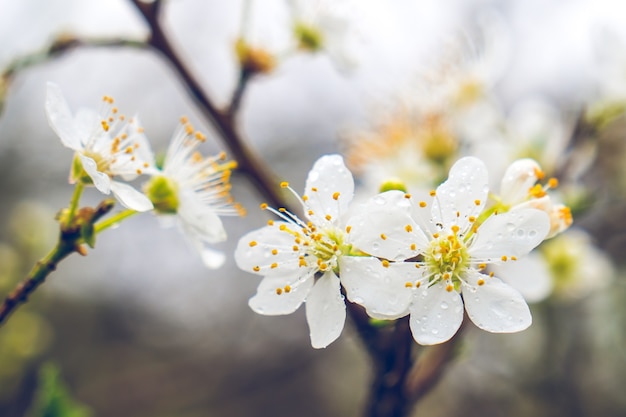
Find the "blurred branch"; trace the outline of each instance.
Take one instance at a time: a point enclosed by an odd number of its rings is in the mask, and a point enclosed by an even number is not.
[[[53,272],[61,261],[74,252],[85,255],[86,251],[82,244],[85,240],[85,230],[93,231],[93,224],[115,207],[113,200],[105,200],[94,209],[89,207],[81,209],[68,223],[60,219],[60,229],[59,240],[56,245],[46,256],[36,263],[26,278],[11,291],[0,306],[0,327],[19,306],[27,301],[29,297],[45,280],[49,274]]]
[[[276,181],[271,169],[246,146],[235,125],[235,118],[233,112],[220,110],[205,91],[198,80],[191,72],[183,62],[172,46],[159,21],[159,9],[148,3],[144,3],[138,0],[131,0],[144,17],[151,30],[151,35],[148,43],[164,57],[172,66],[203,114],[216,128],[222,138],[233,154],[238,163],[239,171],[245,174],[253,183],[262,195],[268,199],[267,203],[277,207],[289,208],[279,191]],[[233,99],[238,101],[246,83],[240,81],[241,92],[236,94]],[[232,108],[236,111],[238,103],[235,104]]]

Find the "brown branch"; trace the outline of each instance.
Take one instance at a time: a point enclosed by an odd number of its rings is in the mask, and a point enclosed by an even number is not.
[[[198,80],[187,67],[173,48],[159,21],[159,14],[150,4],[135,0],[131,0],[144,17],[151,30],[151,35],[148,43],[166,59],[171,65],[205,117],[215,126],[224,142],[230,149],[238,163],[239,171],[244,173],[253,183],[260,193],[267,198],[268,203],[276,207],[288,207],[283,197],[279,191],[278,183],[270,168],[261,160],[246,146],[235,125],[235,115],[227,111],[221,111],[213,102],[203,88]]]

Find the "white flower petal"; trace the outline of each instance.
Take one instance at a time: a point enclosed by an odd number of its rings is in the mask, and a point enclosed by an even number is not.
[[[491,216],[479,227],[475,240],[468,249],[473,260],[484,262],[500,262],[504,255],[508,259],[512,256],[519,257],[527,254],[540,243],[544,240],[550,229],[550,223],[548,215],[542,211],[534,209],[520,209],[501,214]]]
[[[311,344],[315,348],[324,348],[337,339],[343,330],[346,316],[346,308],[343,296],[340,291],[340,279],[332,272],[326,272],[314,285],[312,289],[310,290],[306,299],[306,316],[310,331]]]
[[[538,180],[537,173],[542,171],[539,165],[535,160],[528,158],[514,161],[507,169],[502,179],[500,189],[501,193],[500,196],[503,202],[510,205],[519,203],[525,200],[528,195],[528,192]]]
[[[213,211],[211,207],[203,204],[195,199],[188,197],[181,198],[177,213],[181,221],[184,232],[205,242],[212,243],[221,242],[227,240],[227,235],[221,220],[217,214]]]
[[[488,195],[488,173],[485,165],[480,159],[473,157],[464,157],[457,161],[450,170],[448,179],[437,188],[431,212],[433,221],[448,227],[456,224],[463,230],[469,228],[469,216],[478,217],[484,206]]]
[[[225,262],[226,258],[225,254],[221,251],[216,250],[209,247],[201,241],[196,241],[194,245],[199,253],[204,264],[207,268],[212,269],[217,269],[221,267]]]
[[[356,248],[370,254],[392,260],[404,260],[417,256],[428,244],[427,238],[411,217],[411,204],[409,199],[405,197],[405,193],[398,191],[388,191],[372,198],[358,209],[359,214],[349,219],[347,223],[350,228],[350,240]]]
[[[307,209],[313,210],[314,215],[308,216],[315,224],[320,225],[326,223],[325,216],[330,215],[333,220],[337,220],[348,211],[348,206],[353,197],[354,191],[354,181],[351,173],[345,166],[343,159],[340,155],[325,155],[318,159],[309,173],[308,176],[304,193],[308,198],[306,202]],[[337,196],[336,201],[334,196]]]
[[[77,135],[81,143],[81,148],[85,148],[89,139],[91,138],[94,132],[94,128],[99,122],[99,117],[97,113],[89,109],[79,109],[76,113],[74,117],[74,124]]]
[[[75,127],[72,115],[68,105],[63,96],[59,86],[49,82],[47,85],[47,89],[45,107],[49,124],[61,140],[65,147],[75,150],[82,149],[80,137]]]
[[[112,184],[111,183],[111,178],[106,174],[102,172],[98,171],[97,164],[94,159],[86,156],[79,152],[79,157],[80,157],[83,168],[91,178],[94,184],[97,189],[104,194],[108,195],[111,191]]]
[[[240,238],[234,256],[238,267],[244,271],[264,275],[283,275],[288,271],[295,273],[300,269],[299,264],[300,251],[293,251],[294,240],[294,236],[284,231],[280,231],[280,225],[290,225],[289,223],[283,222],[276,222],[271,226],[266,226],[248,233]],[[277,250],[277,254],[273,255],[272,250]],[[278,265],[272,268],[274,262]]]
[[[313,275],[309,274],[298,285],[293,287],[290,292],[281,291],[281,294],[276,293],[278,288],[282,289],[289,284],[288,280],[284,277],[277,276],[265,277],[261,282],[257,290],[256,295],[249,300],[249,305],[256,313],[264,315],[284,315],[293,313],[304,301],[314,283]]]
[[[418,289],[410,309],[410,326],[414,339],[419,343],[423,345],[429,345],[442,343],[448,340],[458,331],[463,319],[463,304],[460,295],[455,291],[447,292],[445,282],[439,282],[428,288]]]
[[[492,265],[492,270],[502,281],[516,289],[521,293],[527,302],[537,302],[541,301],[550,295],[553,285],[551,275],[546,262],[542,256],[533,252],[522,258],[514,262],[508,262],[496,265]]]
[[[153,203],[143,194],[131,186],[127,184],[115,181],[112,181],[110,185],[110,189],[119,201],[126,207],[139,212],[145,212],[153,209]]]
[[[529,327],[532,322],[531,314],[528,306],[522,295],[512,287],[504,283],[500,279],[481,274],[473,270],[465,276],[471,286],[463,284],[463,297],[466,310],[471,320],[480,328],[487,331],[497,333],[509,333],[521,331]],[[479,279],[484,281],[483,285],[476,285]]]
[[[413,263],[391,263],[387,268],[383,267],[381,261],[372,257],[356,257],[344,256],[340,261],[341,281],[346,291],[346,295],[350,301],[364,306],[371,317],[379,319],[396,319],[406,315],[413,295],[412,289],[405,286],[407,282],[413,283],[421,278],[421,271],[417,269]]]

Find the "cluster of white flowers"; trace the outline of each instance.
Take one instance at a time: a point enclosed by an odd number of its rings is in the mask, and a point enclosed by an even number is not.
[[[226,235],[219,216],[243,214],[243,209],[230,197],[230,174],[235,165],[234,161],[225,161],[225,154],[204,158],[197,150],[198,145],[206,140],[203,134],[195,130],[185,117],[181,119],[181,126],[175,133],[166,154],[162,168],[158,168],[146,136],[136,117],[128,118],[121,113],[110,96],[103,97],[102,109],[98,112],[82,109],[73,116],[59,86],[48,82],[46,101],[46,111],[50,125],[65,146],[76,152],[70,175],[70,182],[94,186],[105,195],[112,193],[120,203],[129,209],[141,212],[152,211],[165,219],[175,217],[188,238],[201,255],[206,266],[212,268],[220,267],[224,260],[224,255],[206,247],[207,243],[225,241]],[[125,182],[135,179],[144,173],[152,178],[144,184],[145,195]]]
[[[523,295],[487,270],[491,264],[514,263],[542,242],[551,231],[550,204],[533,204],[516,198],[503,213],[488,205],[489,193],[487,169],[482,161],[474,157],[462,158],[451,168],[448,179],[423,199],[400,190],[392,190],[376,195],[364,204],[348,207],[354,192],[353,178],[340,155],[327,155],[318,160],[309,174],[301,201],[306,221],[281,208],[277,210],[263,206],[282,218],[242,237],[234,255],[240,269],[264,276],[256,295],[249,304],[257,313],[272,315],[289,314],[305,302],[312,344],[316,348],[325,347],[340,336],[346,313],[341,285],[349,301],[362,305],[371,317],[377,319],[396,319],[410,314],[410,326],[415,340],[422,344],[435,344],[449,340],[457,331],[463,319],[463,305],[469,317],[478,327],[493,332],[518,332],[531,324],[530,312]],[[527,172],[514,167],[506,178],[507,196],[526,195],[534,185],[528,188]]]

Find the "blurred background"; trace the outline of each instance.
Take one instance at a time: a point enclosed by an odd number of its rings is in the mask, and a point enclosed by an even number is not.
[[[433,159],[446,173],[452,154],[477,153],[486,157],[498,173],[501,142],[521,144],[521,136],[538,126],[545,166],[561,180],[562,199],[573,207],[575,226],[573,239],[557,242],[541,251],[555,280],[549,293],[532,305],[534,326],[518,335],[494,335],[469,327],[457,358],[440,383],[416,408],[415,416],[626,416],[626,280],[623,253],[626,246],[625,199],[626,7],[619,1],[472,0],[362,1],[343,13],[351,38],[340,52],[279,54],[288,46],[291,12],[283,0],[252,0],[242,31],[243,1],[165,0],[162,21],[180,53],[219,105],[227,104],[239,75],[234,45],[239,36],[277,55],[278,63],[271,73],[254,76],[241,103],[240,126],[251,147],[297,190],[301,190],[309,168],[320,155],[337,151],[351,157],[362,186],[367,188],[369,161],[354,143],[382,140],[399,113],[412,125],[411,116],[430,106],[449,113],[455,140],[454,151]],[[70,256],[0,330],[0,417],[26,416],[36,392],[38,371],[44,362],[55,362],[72,396],[100,416],[357,416],[364,405],[370,373],[368,358],[349,322],[339,340],[323,350],[311,349],[303,308],[291,316],[267,317],[254,314],[247,305],[260,279],[237,269],[231,255],[239,236],[266,223],[266,213],[256,209],[262,198],[249,182],[235,174],[233,194],[249,211],[245,218],[224,218],[229,241],[215,246],[228,254],[224,268],[209,271],[177,229],[162,229],[153,214],[137,216],[98,237],[96,248],[85,257]],[[180,116],[185,115],[210,137],[202,151],[207,154],[225,149],[167,64],[150,49],[80,47],[49,61],[23,68],[0,86],[0,293],[3,297],[56,242],[55,212],[68,204],[73,189],[66,183],[72,156],[48,126],[44,110],[45,82],[59,83],[72,109],[96,107],[104,94],[113,96],[123,112],[139,115],[156,153],[166,148]],[[130,2],[119,0],[88,2],[77,0],[0,0],[0,68],[7,68],[19,58],[40,51],[61,36],[144,39],[148,29]],[[457,86],[462,73],[479,80],[482,92],[470,111],[448,105],[447,73]],[[82,204],[97,205],[102,195],[88,188]],[[520,117],[520,103],[530,102],[532,119]]]

